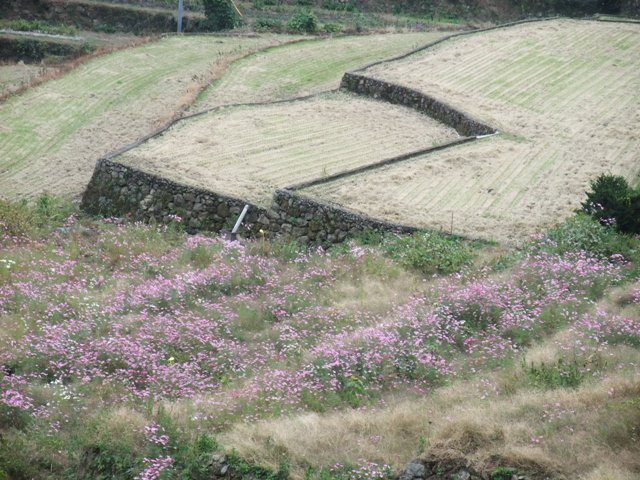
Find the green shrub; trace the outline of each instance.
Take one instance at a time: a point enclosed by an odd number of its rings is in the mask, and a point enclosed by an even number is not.
[[[255,30],[264,31],[268,31],[278,33],[283,31],[284,29],[282,22],[279,20],[266,18],[262,18],[255,21],[254,28]]]
[[[233,29],[235,24],[235,14],[232,6],[229,0],[203,0],[204,9],[208,28],[214,31],[226,30]]]
[[[498,467],[494,469],[491,475],[491,480],[511,480],[516,473],[515,469],[508,467]]]
[[[616,242],[616,234],[588,216],[584,214],[577,214],[556,227],[552,228],[545,236],[546,249],[550,249],[559,254],[570,252],[585,251],[598,256],[607,257],[616,252],[611,251],[611,244]]]
[[[608,228],[584,213],[578,213],[547,233],[542,243],[535,244],[534,248],[539,248],[554,253],[562,254],[568,252],[585,251],[592,255],[604,258],[610,258],[614,255],[621,255],[628,261],[633,263],[633,268],[626,273],[634,277],[640,266],[640,238],[618,232],[612,228]]]
[[[338,33],[342,31],[343,30],[343,26],[339,24],[335,23],[325,23],[322,28],[324,32],[329,33]]]
[[[99,24],[92,29],[96,31],[97,32],[111,34],[116,33],[118,30],[116,26],[109,24]]]
[[[309,33],[313,33],[317,31],[318,27],[317,19],[315,15],[311,12],[298,12],[289,20],[288,25],[288,29],[295,32]]]
[[[341,10],[351,12],[356,12],[357,8],[354,2],[350,1],[338,0],[323,0],[322,7],[327,10],[332,10],[336,11]]]
[[[34,231],[33,215],[32,211],[25,202],[16,203],[0,199],[0,236],[22,236],[29,235]]]
[[[443,274],[457,272],[472,261],[472,251],[459,238],[451,237],[433,232],[417,232],[410,236],[396,237],[389,238],[383,246],[385,253],[392,258],[398,260],[402,265],[419,271],[425,274],[439,273]]]
[[[604,225],[609,226],[613,225],[619,232],[633,234],[640,234],[640,192],[631,188],[626,180],[622,176],[608,175],[601,175],[590,183],[591,191],[587,192],[587,199],[581,206],[583,211],[587,213]]]
[[[363,382],[358,377],[352,376],[341,381],[341,387],[339,393],[340,397],[353,408],[357,408],[361,405],[365,392],[365,388]]]
[[[538,365],[532,363],[528,366],[523,362],[523,369],[527,378],[535,387],[543,389],[572,388],[578,388],[587,377],[602,369],[603,365],[601,360],[597,358],[586,361],[573,356],[570,360],[560,358],[554,363],[546,364],[543,362]]]
[[[39,233],[47,233],[53,229],[62,225],[67,218],[75,212],[75,208],[70,202],[44,193],[33,204],[29,204],[25,201],[13,202],[0,199],[0,243],[3,237],[33,236]]]

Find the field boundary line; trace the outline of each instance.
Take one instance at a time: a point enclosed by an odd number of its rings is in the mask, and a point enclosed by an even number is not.
[[[321,178],[315,179],[284,187],[283,190],[296,191],[330,182],[354,175],[402,162],[413,158],[475,141],[477,138],[473,136],[469,137],[465,137],[441,144],[436,146],[418,150],[383,160],[367,165]]]
[[[597,21],[604,22],[619,23],[640,24],[640,19],[635,19],[628,17],[620,17],[619,19],[615,18],[602,18],[603,14],[596,14],[593,19]],[[604,15],[607,17],[615,17],[615,15]]]
[[[170,121],[163,126],[142,137],[138,140],[130,144],[128,144],[118,149],[114,150],[99,158],[98,162],[104,159],[111,160],[115,157],[140,146],[144,143],[156,137],[160,136],[175,125],[183,121],[188,120],[211,113],[217,112],[221,110],[248,107],[266,106],[304,101],[316,97],[339,91],[339,88],[325,91],[308,95],[281,100],[260,102],[238,103],[218,106],[176,118]]]

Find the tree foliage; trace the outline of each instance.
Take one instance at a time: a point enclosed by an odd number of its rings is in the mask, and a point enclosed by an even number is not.
[[[513,4],[521,9],[524,14],[535,15],[558,15],[577,16],[592,15],[597,13],[614,14],[620,13],[621,5],[621,0],[513,0]]]
[[[318,25],[316,16],[311,12],[306,11],[304,12],[298,12],[289,20],[288,25],[288,29],[296,32],[307,33],[313,33],[317,31]]]
[[[640,191],[632,189],[624,177],[612,175],[601,175],[591,183],[591,191],[587,193],[587,200],[581,204],[583,210],[604,225],[612,225],[619,231],[623,233],[640,234]]]
[[[216,31],[233,29],[235,22],[235,14],[232,6],[229,0],[203,0],[203,3],[208,26],[210,30]]]

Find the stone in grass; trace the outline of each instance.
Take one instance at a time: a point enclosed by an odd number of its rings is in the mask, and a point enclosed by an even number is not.
[[[399,478],[399,480],[403,480],[420,479],[424,478],[425,474],[426,474],[426,470],[425,466],[421,463],[415,461],[406,465],[402,473]]]
[[[209,460],[209,464],[211,468],[211,472],[212,472],[214,476],[219,477],[225,476],[228,471],[229,467],[227,463],[227,457],[223,454],[212,454]]]

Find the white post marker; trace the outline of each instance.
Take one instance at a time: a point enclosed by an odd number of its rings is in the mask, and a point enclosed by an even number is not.
[[[183,10],[183,0],[179,0],[178,2],[177,23],[177,33],[181,33],[182,31]]]
[[[239,228],[249,208],[249,204],[246,204],[243,209],[239,217],[234,226],[232,231],[232,235],[236,235]]]
[[[496,132],[490,134],[480,135],[475,136],[475,139],[481,139],[491,137],[499,134],[501,132],[496,131]]]

